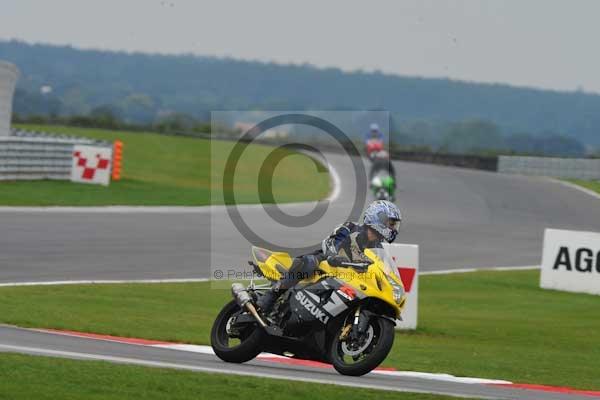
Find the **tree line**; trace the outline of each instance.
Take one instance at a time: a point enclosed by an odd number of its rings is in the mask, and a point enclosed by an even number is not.
[[[15,63],[22,72],[15,98],[14,109],[20,116],[43,115],[62,117],[88,115],[97,108],[108,106],[119,119],[131,124],[153,125],[168,115],[179,113],[201,121],[209,120],[209,110],[389,110],[399,135],[410,133],[408,126],[422,124],[434,126],[434,138],[429,142],[420,135],[413,135],[407,140],[424,142],[434,150],[463,151],[454,139],[473,129],[464,125],[465,121],[483,121],[495,125],[502,137],[501,141],[492,133],[485,148],[516,148],[527,151],[552,150],[560,137],[570,138],[586,145],[600,147],[600,95],[579,92],[560,92],[507,86],[399,76],[380,73],[346,72],[333,68],[322,69],[307,65],[287,65],[188,55],[175,56],[76,49],[68,46],[33,45],[17,41],[0,41],[0,58]],[[480,141],[468,142],[467,150],[482,150]],[[563,143],[572,147],[568,153],[576,153],[575,144]],[[476,134],[467,134],[468,141]],[[442,141],[448,136],[448,144]]]
[[[521,155],[567,157],[581,157],[586,156],[585,146],[575,139],[554,134],[536,136],[525,133],[521,133],[504,136],[496,125],[488,121],[478,120],[468,120],[459,122],[443,124],[434,124],[423,122],[399,126],[392,126],[390,141],[393,150],[433,153],[476,155],[490,156],[497,155]],[[13,123],[65,125],[93,128],[100,128],[113,130],[148,131],[165,134],[204,137],[211,134],[211,122],[199,120],[187,114],[177,113],[165,116],[152,123],[147,124],[126,122],[113,113],[110,107],[102,106],[85,115],[60,116],[38,115],[22,116],[13,112]],[[217,134],[222,135],[236,136],[242,133],[236,131],[230,126],[220,125]],[[600,153],[586,155],[600,157]]]

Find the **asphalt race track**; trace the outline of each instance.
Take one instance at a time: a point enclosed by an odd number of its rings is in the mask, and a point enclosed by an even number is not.
[[[248,257],[250,243],[234,226],[225,207],[148,210],[114,209],[48,210],[0,209],[0,283],[83,280],[165,279],[208,278],[214,268],[243,268]],[[600,231],[600,199],[549,180],[403,162],[396,162],[399,190],[398,200],[405,217],[399,242],[419,244],[421,249],[421,271],[473,267],[519,266],[540,264],[543,232],[546,227],[582,230]],[[301,366],[270,365],[258,360],[243,366],[222,363],[215,356],[55,335],[0,326],[0,350],[73,358],[94,359],[206,371],[266,376],[404,391],[421,391],[482,398],[509,399],[574,399],[587,397],[411,378],[403,378],[371,374],[359,379],[341,376],[331,370],[315,370]],[[339,155],[328,155],[329,160],[339,174],[341,191],[320,221],[307,228],[291,228],[272,222],[261,206],[244,206],[239,208],[241,218],[265,240],[297,247],[314,245],[334,227],[345,219],[359,190],[348,159]],[[292,215],[301,215],[313,208],[314,203],[281,206],[283,211]]]
[[[250,243],[231,222],[224,206],[187,209],[145,212],[89,210],[35,211],[0,209],[0,282],[127,279],[207,278],[212,268],[234,269],[247,267]],[[540,261],[543,232],[546,227],[582,230],[600,231],[600,201],[584,193],[549,180],[403,162],[396,162],[399,186],[398,201],[405,219],[398,242],[419,244],[421,249],[421,271],[473,267],[538,265]],[[333,201],[321,221],[306,228],[292,228],[273,222],[261,206],[243,206],[239,208],[242,218],[263,238],[283,246],[301,246],[315,245],[337,225],[347,218],[355,197],[355,181],[348,160],[343,156],[329,155],[330,160],[340,175],[341,192],[337,200]],[[281,206],[283,211],[296,215],[304,214],[313,208],[313,203]]]

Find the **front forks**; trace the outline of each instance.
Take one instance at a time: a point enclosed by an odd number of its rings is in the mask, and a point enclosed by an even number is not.
[[[353,314],[349,314],[346,319],[346,323],[343,327],[340,333],[339,340],[344,341],[348,339],[352,340],[356,340],[360,338],[366,331],[368,327],[369,321],[373,313],[367,310],[363,310],[360,305],[355,309]],[[352,316],[352,323],[349,322],[350,316]]]

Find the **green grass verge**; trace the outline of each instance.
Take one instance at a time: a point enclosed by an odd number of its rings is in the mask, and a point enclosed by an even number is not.
[[[569,181],[585,188],[589,189],[598,193],[600,193],[600,181],[594,181],[576,180],[572,179],[574,180],[569,180]]]
[[[124,141],[123,158],[123,179],[106,187],[61,181],[0,182],[0,205],[48,206],[53,205],[87,206],[92,205],[196,205],[223,204],[223,173],[226,161],[234,145],[230,142],[167,136],[151,133],[136,132],[132,133],[70,127],[21,125],[20,128],[108,140],[118,139]],[[326,197],[329,191],[329,175],[318,171],[313,161],[303,154],[288,152],[289,156],[273,167],[273,198],[278,203],[315,200]],[[272,147],[260,145],[249,145],[240,160],[236,172],[233,190],[238,204],[259,203],[258,173],[267,155],[273,151]]]
[[[399,393],[328,385],[302,384],[292,381],[220,374],[213,374],[125,365],[119,365],[95,361],[81,361],[0,353],[0,368],[2,375],[0,382],[0,398],[17,400],[42,399],[86,399],[90,400],[131,399],[162,400],[166,398],[170,399],[211,400],[240,398],[240,394],[251,399],[342,399],[346,400],[359,399],[398,399]],[[409,400],[447,400],[451,397],[422,394],[402,393],[401,398]]]
[[[419,329],[412,333],[397,333],[394,348],[384,364],[405,370],[452,373],[457,375],[504,379],[519,382],[572,386],[584,389],[599,389],[600,344],[600,297],[539,289],[539,271],[490,272],[424,276],[420,279],[420,306]],[[8,287],[0,289],[0,321],[21,326],[80,330],[98,333],[205,344],[209,344],[209,331],[213,320],[220,308],[231,297],[228,291],[211,289],[210,283],[185,283],[181,284],[151,284]]]

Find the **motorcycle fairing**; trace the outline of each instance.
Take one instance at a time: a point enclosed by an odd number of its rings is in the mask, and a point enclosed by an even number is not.
[[[252,246],[252,255],[259,269],[260,275],[269,280],[275,282],[279,280],[291,267],[293,260],[289,254],[284,252],[273,252],[266,249],[255,246]]]
[[[403,284],[396,270],[391,267],[392,263],[388,260],[386,254],[378,249],[365,249],[365,255],[374,262],[365,270],[358,270],[351,268],[330,266],[325,260],[319,264],[319,273],[310,279],[300,283],[300,287],[304,287],[321,282],[328,282],[332,279],[354,289],[355,294],[361,298],[370,297],[376,298],[388,304],[394,311],[395,316],[399,317],[405,301],[396,302],[392,295],[392,287],[386,276],[393,280],[396,286],[403,289]],[[253,246],[252,253],[258,268],[263,276],[272,281],[277,281],[291,267],[293,260],[289,254],[281,252],[274,252]],[[351,296],[351,290],[339,292],[336,293],[341,297]],[[298,298],[305,304],[309,304],[311,295],[306,295],[310,299]]]
[[[328,277],[317,282],[306,285],[299,285],[292,289],[289,299],[289,303],[292,314],[288,322],[288,326],[294,326],[298,324],[326,324],[332,319],[346,311],[352,304],[365,298],[366,296],[358,290],[336,278]]]

